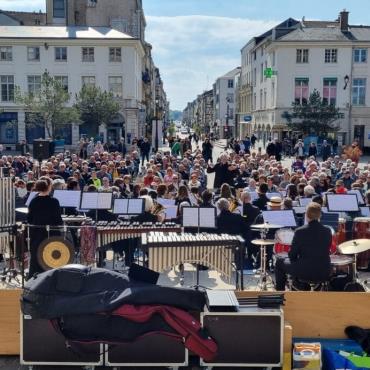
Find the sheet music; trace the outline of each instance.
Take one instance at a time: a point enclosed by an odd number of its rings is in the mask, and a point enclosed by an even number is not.
[[[216,219],[215,208],[208,207],[206,208],[199,208],[199,220],[200,228],[216,228]]]
[[[34,199],[38,194],[38,192],[34,192],[34,191],[30,193],[25,205],[28,207],[29,207],[29,205],[33,198]]]
[[[192,206],[198,206],[198,203],[195,197],[192,193],[189,193],[189,199],[191,203]]]
[[[300,206],[305,207],[312,202],[312,198],[299,198],[299,200]]]
[[[304,214],[306,210],[306,207],[304,206],[296,206],[298,207],[293,207],[293,211],[294,210],[296,214]]]
[[[360,207],[361,215],[363,217],[370,217],[370,207]]]
[[[253,201],[258,199],[258,193],[256,192],[250,192],[251,200],[252,203]]]
[[[98,193],[97,204],[97,209],[111,209],[112,205],[112,203],[113,193],[109,192],[100,192],[102,193]]]
[[[173,199],[157,198],[157,202],[163,206],[166,207],[175,206],[175,200]]]
[[[114,199],[114,203],[113,212],[115,214],[119,214],[123,215],[127,214],[128,204],[128,199]]]
[[[143,213],[144,207],[144,199],[129,199],[128,203],[128,207],[127,212],[129,215],[139,215]]]
[[[199,223],[199,208],[197,207],[183,207],[182,210],[182,214],[183,226],[186,227],[198,227]]]
[[[357,196],[358,204],[361,205],[365,204],[363,195],[362,194],[360,190],[356,189],[354,190],[347,191],[347,194],[355,194]]]
[[[166,220],[170,220],[176,218],[177,216],[177,206],[167,206],[165,210],[165,218]]]
[[[284,210],[280,211],[264,211],[262,212],[264,220],[264,222],[267,222],[271,224],[280,225],[286,227],[295,227],[297,226],[293,210]]]
[[[80,208],[86,210],[97,209],[97,198],[99,193],[95,192],[83,192],[82,195]]]
[[[273,197],[277,197],[282,198],[282,197],[281,193],[266,193],[266,196],[269,200]]]
[[[327,201],[328,209],[329,211],[346,212],[354,212],[359,211],[357,196],[356,194],[327,194]]]
[[[69,207],[78,208],[80,203],[81,193],[81,191],[77,190],[55,190],[53,196],[54,198],[58,200],[61,207]]]
[[[284,199],[286,197],[287,193],[287,191],[285,190],[281,190],[280,192]]]

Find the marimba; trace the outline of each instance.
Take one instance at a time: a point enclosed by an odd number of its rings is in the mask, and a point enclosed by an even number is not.
[[[234,259],[239,259],[244,240],[239,236],[224,234],[213,234],[203,233],[199,234],[181,233],[183,234],[156,232],[151,232],[147,235],[142,235],[142,249],[148,253],[149,268],[158,272],[163,272],[165,270],[181,263],[194,263],[207,266],[216,270],[231,281],[234,264]]]

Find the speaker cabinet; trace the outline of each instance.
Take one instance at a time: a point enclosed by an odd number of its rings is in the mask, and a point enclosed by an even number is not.
[[[68,349],[65,342],[65,338],[60,334],[56,332],[48,320],[27,318],[27,316],[21,315],[21,344],[20,363],[23,365],[62,365],[85,366],[99,366],[103,365],[103,360],[104,346],[99,344],[80,344],[77,346],[73,345],[73,349]]]
[[[239,308],[239,312],[217,312],[203,313],[201,316],[202,323],[210,335],[218,344],[218,353],[216,358],[210,364],[201,359],[201,365],[213,367],[221,366],[238,367],[263,367],[282,366],[283,360],[283,337],[284,323],[283,312],[280,310],[276,310],[252,308]]]
[[[38,139],[40,140],[34,140],[33,143],[33,157],[38,160],[42,160],[47,159],[53,154],[52,151],[52,145],[50,141],[48,140]]]
[[[132,367],[139,366],[162,367],[171,367],[188,366],[188,352],[183,343],[164,335],[156,334],[145,336],[132,343],[123,344],[115,346],[108,345],[106,365],[109,366]]]

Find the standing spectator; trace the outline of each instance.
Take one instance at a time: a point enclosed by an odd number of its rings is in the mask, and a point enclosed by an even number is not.
[[[255,146],[255,144],[257,140],[257,138],[254,133],[253,133],[251,137],[251,145],[253,149]]]
[[[339,154],[337,153],[338,149],[338,140],[336,139],[334,139],[332,144],[333,152],[334,156],[335,155]]]
[[[308,154],[309,157],[314,156],[316,159],[317,155],[317,148],[315,143],[313,142],[311,142],[309,147]]]
[[[212,158],[213,146],[211,143],[209,138],[207,137],[202,145],[202,154],[204,158],[206,163],[209,161],[213,162]]]
[[[102,154],[104,152],[104,148],[101,142],[99,141],[98,140],[95,146],[94,151],[98,153],[98,154]]]
[[[148,162],[149,161],[149,157],[151,146],[147,138],[145,138],[140,147],[141,152],[142,166],[144,165],[144,160],[145,158]]]
[[[117,145],[117,150],[123,157],[125,156],[127,151],[126,146],[124,141],[124,137],[123,139],[122,137]]]
[[[300,158],[304,159],[304,145],[302,140],[300,138],[294,148],[294,154]]]
[[[281,161],[281,160],[282,154],[281,156],[282,150],[282,146],[281,142],[276,139],[274,145],[275,143],[275,157],[277,161]]]
[[[331,156],[331,148],[329,144],[328,145],[327,140],[323,140],[323,143],[321,149],[321,154],[324,162],[325,161]]]
[[[244,151],[246,154],[250,154],[251,140],[247,135],[243,141],[244,147]],[[254,144],[253,145],[254,147]]]

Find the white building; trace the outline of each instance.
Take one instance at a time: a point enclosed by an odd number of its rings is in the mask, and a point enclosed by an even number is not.
[[[233,137],[235,132],[235,79],[240,73],[241,69],[238,67],[218,78],[213,86],[214,106],[214,113],[215,127],[217,130],[220,138]]]
[[[53,76],[60,78],[71,96],[70,104],[73,104],[75,94],[79,92],[83,84],[93,84],[113,93],[121,106],[121,111],[116,120],[106,127],[100,127],[99,134],[106,140],[114,141],[125,135],[127,142],[139,134],[139,113],[142,106],[143,97],[142,84],[142,65],[144,50],[140,41],[126,34],[107,27],[70,27],[60,26],[56,27],[46,26],[42,27],[30,26],[0,26],[0,112],[0,142],[6,147],[11,147],[24,138],[31,144],[34,138],[45,137],[46,133],[42,127],[27,129],[25,123],[25,111],[13,102],[15,86],[19,86],[23,92],[39,88],[42,72],[47,71]],[[75,144],[83,133],[89,134],[87,128],[73,124],[68,126],[59,134],[64,137],[67,145]],[[14,124],[9,125],[11,120]]]
[[[240,110],[241,124],[240,135],[243,136],[247,133],[256,132],[262,137],[275,136],[283,136],[287,134],[286,120],[283,113],[291,109],[293,101],[305,101],[313,90],[317,89],[328,102],[337,106],[345,117],[337,122],[341,128],[337,136],[339,143],[348,144],[355,138],[359,138],[361,146],[370,147],[370,67],[369,55],[370,41],[370,26],[352,26],[348,24],[348,12],[342,11],[338,20],[333,22],[311,21],[289,19],[264,34],[249,41],[241,50],[242,62],[240,89]],[[270,78],[264,74],[270,67],[274,73]],[[252,115],[252,121],[242,119]]]

